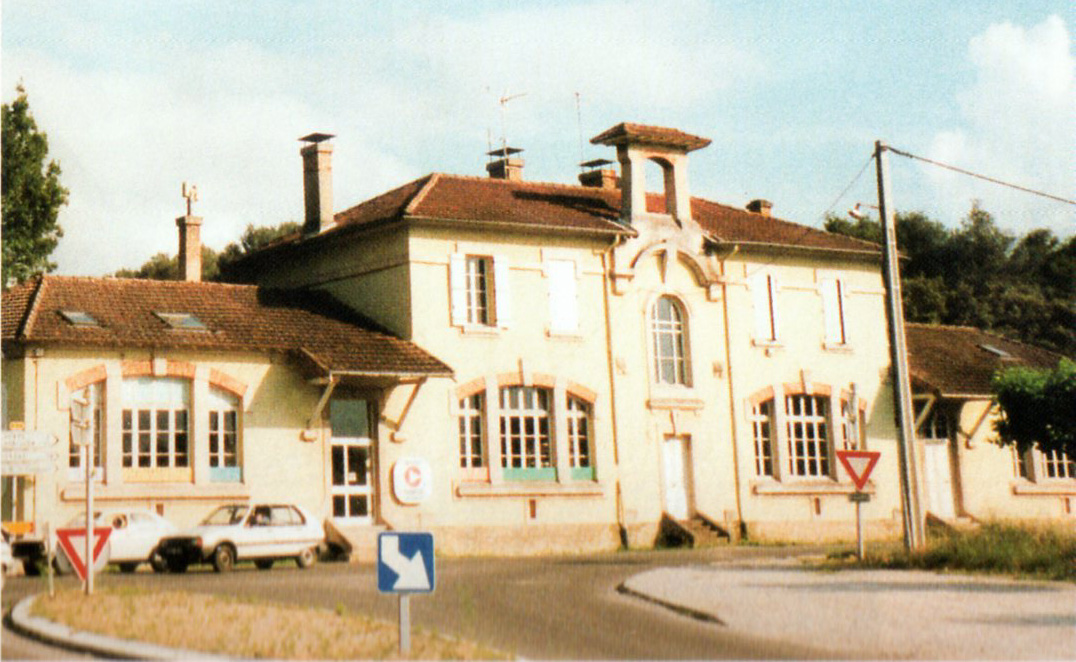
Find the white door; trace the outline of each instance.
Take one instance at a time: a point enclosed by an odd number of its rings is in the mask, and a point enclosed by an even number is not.
[[[951,459],[948,440],[927,440],[925,444],[924,467],[927,485],[928,510],[935,515],[944,519],[951,519],[955,517],[955,511],[953,493]]]
[[[663,443],[663,455],[665,494],[665,512],[676,519],[686,519],[690,516],[691,504],[690,466],[689,443],[685,437],[667,437]]]
[[[352,524],[369,524],[373,522],[373,487],[372,472],[373,468],[372,445],[367,401],[360,399],[335,399],[330,402],[330,415],[332,430],[330,457],[330,486],[333,518]]]

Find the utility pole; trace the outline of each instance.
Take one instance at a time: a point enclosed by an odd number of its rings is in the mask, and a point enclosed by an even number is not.
[[[925,544],[924,525],[920,504],[916,469],[912,401],[907,355],[894,211],[891,204],[890,185],[888,169],[887,146],[879,140],[875,144],[879,208],[884,239],[883,267],[886,296],[891,363],[894,377],[893,390],[897,427],[901,485],[901,495],[905,549],[909,551],[920,548]]]

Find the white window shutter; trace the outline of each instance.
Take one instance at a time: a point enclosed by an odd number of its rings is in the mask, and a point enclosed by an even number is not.
[[[576,267],[575,262],[566,260],[551,260],[547,264],[550,312],[550,330],[554,332],[573,333],[578,330],[578,313]]]
[[[851,343],[850,328],[850,322],[847,295],[847,284],[843,279],[838,281],[838,297],[840,320],[843,337],[843,341],[846,345]]]
[[[451,324],[457,326],[464,326],[467,320],[466,259],[465,254],[453,253],[450,257],[449,265]]]
[[[837,343],[841,341],[838,293],[837,280],[828,278],[821,281],[820,286],[824,319],[824,338],[826,343]]]
[[[772,340],[779,343],[781,336],[779,301],[780,283],[777,276],[771,275],[770,277],[769,302],[771,310],[772,322]]]
[[[754,306],[755,338],[762,342],[772,341],[777,338],[777,320],[776,297],[777,285],[776,278],[767,274],[760,274],[753,279],[751,287]]]
[[[507,257],[496,255],[493,258],[494,281],[493,283],[496,324],[501,327],[507,327],[511,325],[512,321],[511,290],[509,276],[509,263]]]

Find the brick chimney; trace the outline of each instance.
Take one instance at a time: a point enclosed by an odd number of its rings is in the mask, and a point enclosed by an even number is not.
[[[611,168],[606,168],[603,166],[612,165],[612,161],[605,159],[595,159],[579,164],[585,169],[578,177],[580,184],[585,187],[608,189],[616,189],[618,186],[618,178],[616,170]]]
[[[179,242],[178,259],[180,280],[191,282],[200,282],[202,274],[202,256],[200,236],[200,229],[202,222],[202,218],[192,215],[192,205],[198,198],[197,188],[184,182],[182,186],[182,194],[186,201],[186,214],[176,219]]]
[[[506,146],[486,153],[489,157],[498,157],[486,164],[486,169],[492,179],[502,179],[512,181],[522,181],[522,173],[525,161],[513,155],[522,153],[523,149]]]
[[[772,202],[764,199],[754,199],[745,206],[747,210],[753,213],[759,214],[764,217],[769,218],[772,216]]]
[[[328,141],[335,136],[331,134],[313,133],[299,139],[306,144],[300,152],[303,159],[304,179],[304,206],[305,212],[303,228],[304,236],[316,235],[331,227],[333,223],[333,195],[331,159],[333,148]]]

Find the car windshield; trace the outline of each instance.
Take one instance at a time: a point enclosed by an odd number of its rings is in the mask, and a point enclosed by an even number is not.
[[[248,509],[247,506],[237,505],[232,506],[222,506],[208,516],[203,522],[204,525],[231,525],[241,522]]]

